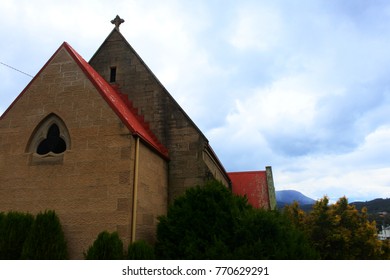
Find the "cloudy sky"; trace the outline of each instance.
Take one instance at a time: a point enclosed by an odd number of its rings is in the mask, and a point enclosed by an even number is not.
[[[8,65],[34,76],[62,43],[66,41],[88,61],[113,28],[109,21],[119,14],[126,21],[121,27],[122,33],[169,91],[205,134],[228,171],[259,170],[271,164],[277,190],[294,189],[316,199],[328,194],[333,201],[344,195],[351,201],[390,197],[390,0],[319,0],[225,1],[221,0],[175,1],[98,1],[1,0],[0,5],[0,113],[1,115],[32,78],[3,65]]]

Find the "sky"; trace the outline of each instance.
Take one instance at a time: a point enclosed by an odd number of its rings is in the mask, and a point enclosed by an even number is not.
[[[114,27],[110,22],[117,14],[126,21],[120,27],[121,32],[170,93],[204,133],[227,171],[265,170],[265,166],[272,166],[276,190],[295,189],[316,200],[326,195],[333,201],[345,195],[351,201],[390,198],[390,1],[384,0],[256,0],[224,1],[220,0],[166,1],[69,0],[65,1],[43,0],[1,0],[0,5],[0,113],[1,115],[31,80],[29,76],[9,68],[4,63],[34,77],[63,41],[67,42],[88,61]]]

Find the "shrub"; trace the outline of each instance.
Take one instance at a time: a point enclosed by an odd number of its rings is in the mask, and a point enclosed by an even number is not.
[[[234,196],[221,182],[211,181],[202,187],[198,186],[187,190],[184,195],[176,199],[169,208],[166,216],[159,217],[159,222],[157,229],[156,256],[163,259],[226,259],[231,258],[231,247],[234,246],[234,233],[242,211],[250,207],[247,202],[243,197]]]
[[[34,221],[34,216],[30,214],[21,213],[17,212],[10,212],[6,214],[0,213],[0,259],[16,260],[21,258],[22,249],[28,234]]]
[[[375,222],[369,222],[367,211],[364,207],[361,211],[357,210],[354,205],[350,205],[346,197],[341,197],[335,204],[329,204],[329,199],[325,196],[314,204],[311,212],[307,213],[302,211],[297,203],[285,207],[284,212],[294,221],[295,225],[306,233],[312,245],[319,253],[322,259],[331,260],[357,260],[386,259],[390,256],[386,256],[386,244],[382,243],[378,238]]]
[[[390,260],[390,240],[386,239],[388,240],[383,240],[381,244],[381,254],[380,259],[386,260]]]
[[[67,246],[59,219],[55,212],[50,210],[37,214],[36,218],[24,244],[21,257],[24,259],[53,260],[67,259]]]
[[[132,260],[151,260],[155,259],[154,248],[144,240],[140,240],[128,245],[127,258],[127,259]]]
[[[297,260],[308,259],[318,259],[319,257],[317,253],[312,247],[303,232],[294,227],[289,219],[285,216],[276,211],[267,211],[260,209],[254,209],[248,212],[243,216],[241,225],[236,234],[237,238],[236,243],[236,248],[234,254],[234,259],[274,259],[278,260],[293,259]]]
[[[97,238],[94,242],[92,246],[90,246],[86,254],[84,254],[85,259],[90,260],[118,260],[123,259],[123,244],[117,232],[109,233],[106,231],[104,231],[99,234]]]
[[[211,182],[202,187],[198,187],[186,190],[185,195],[175,200],[168,210],[167,216],[160,217],[157,230],[156,257],[164,259],[309,259],[317,257],[302,232],[295,228],[287,218],[277,212],[254,209],[249,205],[244,197],[235,196],[222,183]]]

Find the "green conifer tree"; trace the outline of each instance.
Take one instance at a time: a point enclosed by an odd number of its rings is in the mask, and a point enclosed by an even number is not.
[[[292,259],[308,259],[318,257],[309,245],[303,233],[294,227],[290,221],[276,212],[254,209],[248,204],[246,198],[235,195],[221,183],[213,181],[202,187],[198,186],[187,190],[183,196],[176,199],[173,204],[169,207],[167,215],[160,217],[157,229],[157,241],[155,249],[157,258],[168,259]]]
[[[24,244],[32,225],[34,221],[34,216],[30,214],[11,211],[5,215],[3,214],[0,215],[0,259],[17,260],[21,258],[21,255]]]
[[[64,235],[60,221],[55,211],[48,210],[43,213],[38,213],[34,222],[23,247],[22,254],[22,259],[49,260],[58,260],[67,259],[68,256],[67,251],[67,247]]]
[[[132,260],[151,260],[155,259],[154,248],[144,240],[140,240],[133,243],[129,244],[127,254],[127,259]]]
[[[104,231],[99,234],[97,238],[94,242],[89,248],[85,255],[85,259],[90,260],[120,260],[124,258],[123,251],[123,243],[119,237],[117,232],[110,233],[106,231]]]

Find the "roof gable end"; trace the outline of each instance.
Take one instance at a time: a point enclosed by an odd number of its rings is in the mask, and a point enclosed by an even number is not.
[[[121,94],[98,74],[68,43],[64,42],[56,51],[41,69],[1,116],[0,117],[0,121],[9,112],[17,101],[21,98],[34,82],[40,74],[56,57],[61,50],[65,50],[77,64],[94,86],[108,104],[130,131],[134,135],[140,137],[140,139],[166,159],[168,159],[168,151],[158,140],[150,130],[147,125],[143,120],[142,116],[138,116],[136,109],[132,107],[131,103],[125,100]]]
[[[147,126],[142,117],[136,114],[134,108],[132,108],[131,103],[126,101],[121,94],[102,77],[68,44],[64,41],[63,46],[69,53],[94,85],[102,96],[124,123],[133,134],[138,136],[145,142],[166,158],[168,158],[168,151],[157,139]]]
[[[110,41],[110,40],[117,41],[119,36],[119,40],[123,42],[127,47],[128,51],[134,54],[137,59],[145,68],[150,76],[154,79],[161,88],[164,93],[183,114],[186,118],[189,123],[193,126],[204,139],[208,142],[207,138],[195,123],[188,115],[184,110],[177,102],[153,72],[136,51],[130,44],[122,34],[121,32],[114,28],[103,42],[89,61],[92,65],[95,58],[104,47],[106,43]]]

